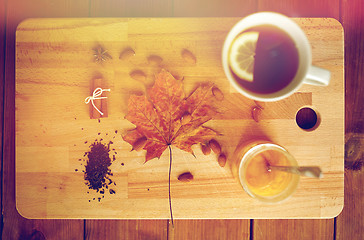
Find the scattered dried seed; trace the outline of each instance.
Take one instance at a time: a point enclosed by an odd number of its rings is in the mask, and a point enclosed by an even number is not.
[[[251,112],[252,116],[253,119],[257,122],[259,122],[261,113],[261,110],[262,112],[261,108],[257,107],[253,107]]]
[[[161,63],[163,60],[164,59],[157,55],[150,55],[147,59],[149,64],[157,65],[161,64]]]
[[[147,142],[147,138],[144,136],[140,138],[133,144],[133,147],[131,151],[135,150],[136,151],[141,151],[139,150],[143,149]]]
[[[192,64],[196,64],[196,58],[194,54],[188,50],[187,49],[183,49],[181,53],[182,58],[188,63]]]
[[[176,73],[171,73],[173,77],[177,80],[182,81],[184,80],[184,76],[182,76]]]
[[[188,124],[192,119],[192,117],[190,113],[188,112],[186,112],[182,115],[181,120],[181,124],[184,125]]]
[[[222,101],[224,99],[224,95],[220,89],[216,87],[213,87],[212,90],[212,92],[214,96],[218,101]]]
[[[140,70],[135,70],[130,73],[131,78],[133,78],[135,80],[145,82],[146,78],[146,76],[144,72]]]
[[[209,146],[212,150],[214,153],[219,155],[221,152],[221,147],[219,143],[214,139],[211,139],[209,142]]]
[[[225,154],[223,153],[219,155],[218,160],[218,164],[222,167],[224,167],[226,165],[226,161],[227,159]]]
[[[201,143],[200,146],[201,144],[201,149],[203,154],[205,155],[209,155],[211,153],[211,149],[209,145],[207,144]]]
[[[193,175],[189,172],[184,172],[186,173],[181,173],[183,174],[179,175],[178,180],[182,182],[189,182],[193,180]]]
[[[120,53],[119,58],[121,60],[127,60],[134,56],[135,56],[135,51],[131,48],[129,47],[125,49]]]

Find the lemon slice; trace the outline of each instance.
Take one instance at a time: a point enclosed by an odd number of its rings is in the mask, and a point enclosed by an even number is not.
[[[243,33],[236,37],[232,44],[230,49],[229,60],[230,65],[232,70],[238,77],[247,81],[252,82],[253,80],[254,65],[255,57],[256,44],[258,39],[259,33],[251,31],[253,32],[247,32]]]

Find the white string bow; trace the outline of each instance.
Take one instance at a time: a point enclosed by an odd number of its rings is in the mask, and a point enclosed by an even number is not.
[[[85,99],[85,103],[87,104],[91,101],[92,104],[95,109],[102,115],[104,114],[95,106],[94,101],[94,100],[101,99],[105,99],[108,97],[103,97],[101,96],[104,91],[109,91],[110,93],[110,89],[107,89],[97,88],[93,91],[93,95],[88,97]]]

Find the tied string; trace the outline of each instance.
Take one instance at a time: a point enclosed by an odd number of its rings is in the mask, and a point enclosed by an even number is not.
[[[110,92],[110,89],[107,89],[97,88],[93,91],[93,95],[88,97],[85,99],[85,103],[87,104],[91,101],[92,104],[95,109],[102,115],[104,114],[95,106],[94,101],[94,100],[101,99],[105,99],[108,97],[103,97],[101,96],[104,91],[106,91]]]

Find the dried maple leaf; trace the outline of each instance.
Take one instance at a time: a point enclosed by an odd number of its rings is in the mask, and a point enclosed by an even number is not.
[[[193,154],[192,145],[199,143],[205,142],[214,137],[217,133],[212,129],[202,126],[205,122],[209,121],[215,113],[215,108],[210,104],[213,100],[212,93],[212,85],[200,85],[191,95],[186,98],[181,81],[175,79],[169,72],[162,70],[156,77],[154,85],[147,92],[148,96],[140,96],[134,95],[130,96],[128,104],[128,113],[125,118],[137,126],[137,127],[122,138],[132,145],[134,150],[138,150],[142,148],[147,151],[145,161],[146,162],[154,158],[159,158],[168,146],[170,155],[169,174],[169,201],[172,224],[173,226],[173,220],[170,185],[172,158],[171,144],[185,151]]]
[[[148,96],[140,96],[134,95],[130,96],[128,104],[128,113],[125,118],[137,126],[137,127],[122,138],[133,146],[140,139],[147,139],[143,149],[147,150],[145,160],[146,162],[154,158],[159,158],[169,145],[173,145],[180,149],[193,154],[192,145],[205,142],[216,136],[217,133],[212,129],[202,126],[205,122],[209,121],[216,112],[211,103],[213,100],[212,90],[213,85],[200,85],[191,95],[186,98],[181,81],[175,79],[169,72],[162,70],[156,77],[154,86],[147,91]],[[188,116],[188,121],[182,121],[185,116]]]

